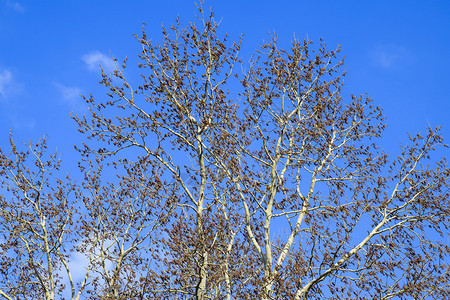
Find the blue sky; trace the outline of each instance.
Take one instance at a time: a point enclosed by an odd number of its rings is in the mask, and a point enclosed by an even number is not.
[[[221,31],[236,40],[242,32],[244,39],[242,55],[246,58],[274,30],[279,36],[280,44],[287,48],[294,37],[301,39],[307,37],[318,42],[322,36],[331,50],[341,44],[348,74],[345,81],[344,98],[354,94],[368,93],[384,110],[388,127],[382,144],[388,149],[397,149],[399,141],[406,142],[406,132],[414,133],[423,130],[429,124],[433,126],[442,125],[445,139],[450,143],[450,124],[448,115],[450,111],[450,0],[408,1],[312,1],[294,0],[224,1],[207,1],[215,9],[216,19],[221,19]],[[194,19],[195,6],[192,1],[181,0],[149,1],[115,1],[93,0],[62,1],[0,0],[0,147],[7,147],[8,133],[12,128],[16,140],[36,140],[45,134],[49,136],[51,147],[57,147],[66,159],[75,156],[72,145],[82,140],[69,116],[70,112],[82,114],[88,110],[79,95],[92,93],[98,97],[105,94],[99,84],[98,64],[111,69],[110,53],[120,59],[128,55],[130,66],[136,63],[139,44],[131,34],[140,33],[142,22],[147,22],[147,33],[155,42],[161,37],[160,28],[161,23],[169,26],[178,14],[184,24]]]

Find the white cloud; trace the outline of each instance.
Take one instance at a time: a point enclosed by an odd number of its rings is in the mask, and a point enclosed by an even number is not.
[[[78,252],[73,252],[68,263],[69,269],[71,273],[72,277],[75,282],[80,281],[85,277],[87,268],[89,264],[89,259],[87,254],[85,254]]]
[[[72,99],[80,97],[81,93],[81,90],[77,87],[68,87],[61,84],[55,83],[56,87],[57,86],[61,93],[63,98],[66,100]]]
[[[23,86],[15,80],[13,75],[12,72],[6,69],[1,69],[0,67],[0,100],[6,100],[11,97],[18,94],[23,90]]]
[[[104,70],[106,72],[111,72],[116,69],[115,63],[114,62],[111,57],[108,56],[100,52],[96,51],[95,51],[82,56],[82,60],[86,63],[89,70],[94,71],[100,70],[100,65]]]
[[[370,52],[370,56],[375,64],[383,68],[388,69],[394,68],[410,60],[410,55],[406,49],[397,45],[387,44],[385,45],[376,46],[374,50]]]
[[[84,253],[76,251],[73,251],[70,256],[70,258],[68,262],[68,266],[72,276],[74,282],[79,282],[84,278],[91,259],[100,257],[100,250],[97,245],[91,254],[92,258],[89,258],[89,252]],[[112,261],[106,259],[105,266],[108,271],[112,270],[114,266]],[[109,245],[114,244],[114,240],[104,240],[105,245]],[[103,279],[99,278],[101,283]],[[77,246],[81,246],[80,242]]]
[[[8,0],[6,3],[7,7],[11,8],[12,9],[17,12],[21,13],[25,12],[25,7],[20,4],[19,2]]]
[[[9,89],[13,82],[12,75],[10,71],[6,70],[0,70],[0,96],[2,97],[6,97],[7,90]]]
[[[66,86],[58,83],[54,83],[55,86],[59,91],[61,95],[61,100],[66,104],[73,110],[79,112],[85,112],[87,109],[86,105],[84,101],[81,96],[82,93],[80,88],[76,87]]]

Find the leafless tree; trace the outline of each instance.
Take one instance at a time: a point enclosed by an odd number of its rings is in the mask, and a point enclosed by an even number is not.
[[[108,90],[106,98],[91,96],[84,99],[90,106],[90,116],[73,117],[87,140],[79,149],[81,155],[80,166],[83,176],[80,184],[44,184],[48,179],[20,179],[35,175],[10,177],[8,169],[21,175],[26,170],[2,153],[3,186],[13,187],[3,197],[2,219],[15,221],[2,225],[3,267],[0,291],[4,298],[33,297],[17,292],[25,285],[41,286],[42,298],[51,299],[61,290],[62,279],[53,279],[50,270],[60,264],[66,266],[70,256],[53,237],[65,237],[64,242],[87,257],[86,276],[71,289],[90,299],[404,299],[450,299],[449,235],[450,205],[449,196],[450,172],[445,159],[437,160],[432,155],[438,147],[445,149],[439,129],[427,128],[424,134],[411,135],[397,158],[390,158],[378,145],[385,125],[382,112],[367,95],[344,98],[341,91],[345,74],[339,48],[330,52],[323,41],[316,47],[311,40],[293,41],[289,50],[280,49],[275,34],[244,64],[240,58],[241,42],[230,42],[228,36],[220,33],[212,12],[207,14],[200,3],[198,7],[200,25],[182,27],[178,19],[170,29],[163,28],[163,41],[157,45],[148,38],[144,28],[141,36],[136,36],[143,49],[140,54],[141,82],[134,84],[127,79],[126,58],[112,74],[102,73],[102,85]],[[31,208],[41,185],[55,193],[52,209],[43,211],[46,218],[57,218],[49,242],[42,241],[30,257],[16,250],[32,240],[22,234],[41,224],[21,216],[30,209],[34,217],[42,219],[37,208]],[[53,259],[42,259],[34,276],[28,271],[46,254]],[[67,204],[67,195],[72,189],[77,206]],[[14,150],[11,155],[22,162],[27,157]],[[45,251],[44,243],[57,245]]]
[[[53,299],[64,291],[65,283],[70,282],[72,299],[79,299],[87,279],[88,272],[76,290],[69,266],[69,257],[77,238],[74,232],[74,218],[77,214],[77,207],[71,203],[70,198],[76,188],[68,177],[57,176],[60,165],[60,161],[56,154],[50,155],[46,154],[47,143],[45,138],[35,144],[29,143],[26,151],[19,150],[10,136],[11,149],[9,155],[0,150],[0,179],[1,194],[0,223],[1,245],[0,295],[7,299]]]

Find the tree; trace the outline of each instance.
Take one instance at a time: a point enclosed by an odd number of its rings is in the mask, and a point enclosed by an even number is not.
[[[22,151],[18,150],[11,136],[10,138],[11,151],[9,156],[0,150],[0,184],[2,188],[0,216],[1,248],[1,276],[0,295],[7,299],[54,299],[57,294],[61,293],[64,287],[59,269],[63,267],[67,276],[71,277],[68,261],[68,254],[65,246],[74,241],[72,224],[74,216],[77,212],[76,207],[69,203],[69,194],[76,188],[71,182],[69,178],[54,178],[53,172],[59,170],[60,162],[56,154],[46,156],[46,138],[35,144],[28,144],[28,151]]]
[[[369,299],[444,299],[450,297],[449,246],[444,241],[449,232],[450,205],[449,198],[450,171],[444,158],[437,160],[430,158],[437,147],[445,146],[438,129],[428,128],[425,134],[412,136],[397,158],[389,158],[376,143],[385,128],[382,112],[367,95],[342,100],[341,90],[345,74],[339,48],[329,52],[323,40],[316,49],[310,40],[294,40],[289,50],[279,49],[276,34],[256,52],[246,65],[238,58],[241,45],[220,34],[212,12],[208,16],[199,4],[200,26],[193,24],[183,28],[178,20],[169,30],[163,29],[163,43],[154,45],[144,31],[137,38],[142,47],[140,55],[141,83],[134,85],[126,78],[126,58],[111,75],[103,72],[101,84],[108,89],[107,99],[85,98],[90,107],[90,116],[73,117],[88,140],[79,149],[81,155],[80,166],[83,176],[80,184],[51,184],[26,170],[27,155],[19,154],[12,142],[12,155],[21,162],[15,165],[5,154],[1,156],[3,187],[9,187],[16,197],[6,193],[2,199],[3,264],[7,266],[2,273],[0,294],[7,299],[34,297],[16,293],[25,285],[31,285],[47,299],[54,299],[58,292],[50,271],[60,263],[67,267],[71,253],[78,252],[86,256],[85,276],[78,283],[70,279],[73,300],[79,295],[94,299],[332,299],[354,298]],[[16,205],[14,201],[35,203],[41,188],[55,192],[48,210],[26,204]],[[21,256],[19,248],[34,239],[52,246],[51,250],[41,246],[32,246],[38,258]],[[46,242],[35,226],[44,231],[45,218],[56,220],[51,234],[53,242]],[[27,230],[40,238],[29,238],[17,233]],[[74,205],[69,205],[66,194],[73,190]],[[33,222],[21,216],[29,210],[33,212]],[[33,152],[39,161],[42,152]],[[42,168],[39,174],[52,175]],[[20,176],[10,177],[11,170]]]

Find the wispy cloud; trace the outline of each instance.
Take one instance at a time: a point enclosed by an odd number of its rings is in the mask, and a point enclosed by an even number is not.
[[[73,251],[71,254],[70,259],[68,263],[69,269],[75,282],[80,281],[85,277],[87,269],[89,265],[90,261],[89,254],[88,252],[84,253],[76,251]],[[111,270],[114,265],[110,260],[105,260],[105,266],[108,271]],[[100,257],[100,248],[95,248],[91,254],[94,257]],[[111,240],[105,240],[104,243],[106,245],[110,245],[115,243]],[[99,278],[101,283],[103,281]],[[80,243],[78,246],[82,245]]]
[[[0,70],[0,96],[5,97],[6,97],[6,91],[10,86],[12,83],[12,75],[10,71],[6,70]]]
[[[93,51],[95,52],[92,52],[82,56],[82,59],[86,64],[89,70],[94,71],[100,70],[99,69],[99,65],[103,68],[105,72],[112,72],[116,68],[114,62],[111,57],[108,56],[98,51]]]
[[[1,99],[5,100],[14,95],[21,92],[22,90],[22,85],[16,82],[13,75],[11,71],[6,69],[0,69],[0,99]]]
[[[374,48],[369,54],[374,63],[378,66],[387,69],[389,69],[397,67],[404,63],[408,62],[410,59],[410,54],[405,48],[398,45],[388,44],[380,45]]]
[[[87,268],[89,264],[89,259],[87,254],[85,254],[78,252],[73,252],[68,263],[69,269],[73,278],[76,282],[81,280],[85,277]]]
[[[78,112],[85,112],[87,109],[86,105],[81,97],[82,92],[80,88],[71,86],[66,86],[59,83],[54,83],[55,87],[59,90],[61,97],[61,101],[66,104],[71,108],[71,110]]]
[[[25,12],[25,7],[18,2],[16,1],[7,0],[6,5],[9,8],[17,12],[21,13]]]

